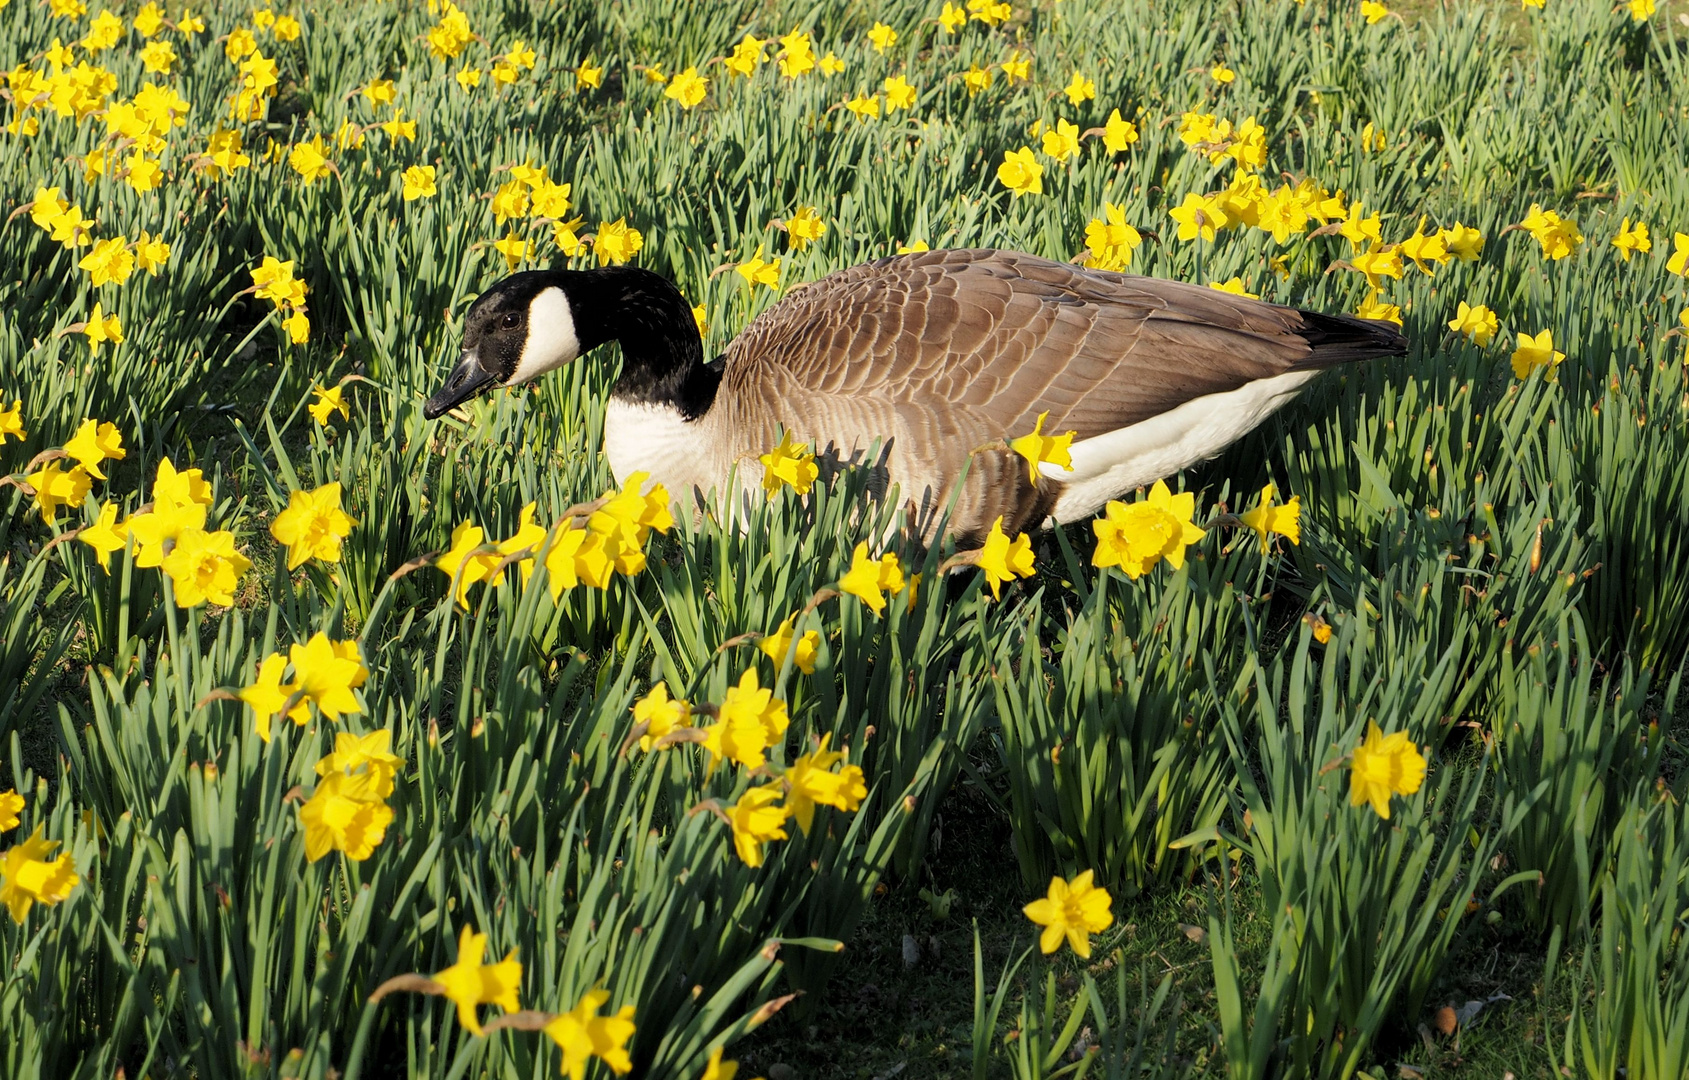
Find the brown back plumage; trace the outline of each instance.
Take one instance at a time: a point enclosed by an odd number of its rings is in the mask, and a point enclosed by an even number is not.
[[[1038,414],[1048,411],[1047,431],[1074,430],[1081,441],[1147,420],[1202,396],[1232,391],[1257,380],[1405,350],[1393,326],[1340,316],[1322,316],[1178,282],[1086,269],[1015,252],[964,248],[898,256],[840,271],[799,289],[754,321],[728,348],[717,405],[733,430],[766,440],[778,425],[849,448],[864,448],[875,435],[894,440],[890,480],[935,507],[979,444],[1030,431]],[[965,536],[983,532],[1000,513],[1007,529],[1034,525],[1051,510],[1053,481],[1033,485],[1021,460],[1001,454],[975,456],[952,530]]]

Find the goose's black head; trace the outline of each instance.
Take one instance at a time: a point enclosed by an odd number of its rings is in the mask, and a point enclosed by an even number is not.
[[[582,346],[564,272],[528,271],[506,277],[478,297],[467,312],[460,359],[441,388],[424,406],[424,416],[431,420],[480,393],[498,386],[517,386],[576,359],[589,345]]]
[[[622,368],[611,394],[633,402],[672,406],[689,420],[709,409],[720,379],[719,368],[703,365],[701,337],[689,305],[671,281],[650,271],[627,265],[581,270],[526,271],[504,278],[477,298],[466,315],[461,356],[442,387],[424,406],[424,417],[434,419],[481,392],[500,386],[515,387],[568,363],[612,338],[622,344]]]

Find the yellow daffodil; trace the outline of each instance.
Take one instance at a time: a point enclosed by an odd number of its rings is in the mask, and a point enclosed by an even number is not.
[[[334,642],[319,630],[303,646],[295,642],[289,648],[289,661],[295,675],[295,688],[302,691],[324,716],[335,721],[343,714],[358,714],[363,711],[353,691],[367,680],[368,672],[359,659],[357,643],[353,641]]]
[[[523,967],[515,958],[516,950],[512,949],[502,961],[489,965],[481,963],[488,937],[472,931],[467,922],[461,931],[455,964],[432,975],[432,980],[443,988],[441,992],[456,1005],[460,1025],[477,1036],[485,1035],[475,1011],[480,1004],[496,1004],[506,1012],[519,1011],[518,991]]]
[[[316,400],[306,409],[319,426],[326,426],[331,415],[338,412],[343,419],[350,419],[349,403],[343,399],[343,386],[338,385],[328,388],[313,386],[312,393]]]
[[[1383,300],[1379,289],[1371,288],[1355,311],[1357,316],[1366,319],[1391,322],[1399,326],[1403,325],[1403,318],[1400,306]]]
[[[108,422],[102,423],[86,418],[78,427],[72,438],[63,447],[66,454],[80,463],[90,476],[102,480],[107,478],[100,466],[105,460],[123,460],[128,454],[122,444],[122,437],[114,424]]]
[[[789,808],[777,804],[781,798],[781,792],[771,787],[751,788],[743,793],[737,803],[727,808],[726,812],[731,826],[735,851],[744,863],[753,868],[762,866],[764,861],[764,844],[789,837],[783,826],[790,813]]]
[[[134,30],[144,38],[152,38],[165,24],[165,10],[154,0],[151,0],[140,8],[133,21]]]
[[[1181,241],[1202,240],[1213,242],[1217,231],[1228,225],[1229,218],[1217,199],[1195,193],[1187,193],[1180,206],[1169,209],[1168,214],[1179,226],[1177,234]]]
[[[613,549],[602,534],[587,529],[569,528],[559,532],[554,541],[545,551],[543,558],[548,574],[548,588],[553,601],[557,600],[564,590],[583,584],[593,588],[606,589],[614,575]]]
[[[766,262],[762,257],[763,248],[759,245],[752,258],[736,265],[735,270],[747,283],[753,286],[760,284],[777,291],[780,266],[780,258]]]
[[[885,95],[887,113],[900,109],[912,108],[916,101],[917,95],[916,88],[900,75],[884,79],[883,88]]]
[[[1483,305],[1470,305],[1465,301],[1459,301],[1457,315],[1447,324],[1448,328],[1461,334],[1480,347],[1487,346],[1499,329],[1499,322],[1495,312]]]
[[[778,745],[790,723],[786,702],[773,696],[773,689],[760,687],[756,666],[752,666],[745,669],[738,684],[729,687],[718,707],[718,716],[722,721],[755,723],[762,730],[762,747]]]
[[[249,271],[254,287],[255,296],[259,299],[269,299],[280,308],[283,304],[296,302],[304,297],[304,285],[293,276],[293,260],[281,261],[272,256],[265,256],[260,266]]]
[[[730,760],[748,769],[760,768],[766,763],[767,731],[758,718],[742,710],[720,714],[717,720],[703,729],[702,745],[708,756],[707,769],[712,772],[724,760]]]
[[[1411,795],[1420,789],[1426,773],[1426,761],[1407,732],[1397,732],[1385,737],[1376,722],[1369,720],[1364,742],[1353,751],[1350,766],[1350,805],[1356,807],[1369,803],[1379,817],[1388,820],[1391,815],[1390,799],[1393,794]]]
[[[1104,145],[1108,152],[1113,153],[1123,152],[1139,140],[1138,130],[1133,123],[1122,118],[1119,109],[1115,108],[1111,112],[1104,126]]]
[[[785,662],[788,654],[792,654],[793,664],[806,676],[814,673],[820,638],[819,632],[813,629],[805,632],[797,641],[795,654],[792,649],[794,634],[793,619],[789,617],[780,624],[778,629],[763,637],[758,643],[758,648],[769,657],[777,667]]]
[[[1228,85],[1234,82],[1236,78],[1235,71],[1222,62],[1212,67],[1209,71],[1210,77],[1216,82],[1223,85]]]
[[[1124,271],[1130,266],[1134,251],[1142,244],[1142,237],[1136,229],[1125,221],[1124,208],[1106,201],[1103,205],[1104,217],[1091,219],[1086,228],[1086,241],[1089,254],[1083,263],[1086,267],[1114,271]]]
[[[1534,336],[1521,332],[1517,333],[1516,347],[1511,357],[1512,370],[1517,378],[1524,379],[1538,369],[1547,368],[1551,373],[1565,358],[1566,354],[1555,350],[1551,330],[1546,329]]]
[[[332,481],[311,491],[290,491],[288,507],[281,511],[272,522],[269,530],[273,538],[288,549],[287,567],[291,571],[313,558],[335,563],[340,560],[342,541],[357,523],[341,509],[341,483]]]
[[[857,597],[869,606],[876,616],[882,613],[886,605],[886,592],[895,595],[903,589],[905,583],[900,563],[895,553],[887,552],[878,559],[868,557],[868,544],[864,541],[857,544],[853,552],[851,567],[837,585],[840,591]]]
[[[3,399],[0,399],[0,445],[3,445],[8,437],[14,438],[21,442],[27,438],[27,432],[23,425],[21,413],[22,403],[20,399],[15,399],[10,408],[3,408]]]
[[[766,493],[771,497],[788,485],[799,495],[807,494],[820,472],[807,443],[793,442],[791,431],[783,431],[780,443],[767,453],[758,456],[764,470],[762,482]]]
[[[1004,0],[968,0],[968,9],[973,20],[983,22],[989,27],[994,27],[1008,21],[1012,16],[1012,5]]]
[[[279,653],[272,653],[261,660],[255,681],[239,691],[237,696],[254,711],[256,730],[262,741],[269,743],[271,736],[271,723],[300,689],[296,684],[282,684],[288,660]],[[309,701],[301,694],[285,714],[299,726],[304,726],[310,719]]]
[[[1349,241],[1354,250],[1359,251],[1369,245],[1375,247],[1381,243],[1381,220],[1378,214],[1364,215],[1363,203],[1357,202],[1350,206],[1339,228],[1339,234]]]
[[[831,76],[845,70],[845,63],[832,52],[828,51],[819,61],[819,68],[824,76]]]
[[[1017,535],[1011,540],[1002,530],[1002,516],[993,522],[977,558],[977,565],[983,573],[995,599],[1000,599],[1000,585],[1020,577],[1031,578],[1034,574],[1034,562],[1029,538],[1023,533]]]
[[[440,6],[439,21],[430,28],[425,37],[431,54],[438,59],[455,59],[475,37],[465,12],[450,0],[446,0]]]
[[[305,344],[309,337],[310,323],[307,315],[301,310],[295,309],[281,321],[282,328],[288,335],[290,342],[295,345]]]
[[[339,771],[351,775],[367,774],[371,779],[371,787],[377,797],[385,799],[393,790],[395,777],[405,761],[390,752],[392,733],[386,729],[380,729],[361,736],[348,732],[336,732],[334,751],[317,762],[315,769],[318,776],[327,776],[330,772]]]
[[[1030,80],[1031,59],[1023,56],[1017,49],[1000,65],[1010,86],[1017,80],[1025,82]]]
[[[1224,282],[1209,282],[1209,288],[1250,299],[1259,299],[1259,294],[1248,292],[1240,276],[1235,276]]]
[[[1538,204],[1533,203],[1527,216],[1519,225],[1537,240],[1545,257],[1557,261],[1573,254],[1581,245],[1584,239],[1574,220],[1562,218],[1557,212],[1550,210],[1546,211]]]
[[[1359,11],[1368,25],[1374,25],[1391,14],[1390,10],[1383,4],[1372,0],[1362,0]]]
[[[759,39],[748,32],[721,63],[732,74],[749,78],[754,74],[756,67],[765,60],[763,53],[767,43],[767,39]]]
[[[1064,119],[1058,119],[1057,124],[1042,134],[1042,152],[1058,162],[1065,162],[1079,153],[1081,135],[1078,126]]]
[[[664,96],[676,102],[684,109],[691,109],[702,102],[708,89],[708,79],[699,75],[694,67],[688,67],[668,81]]]
[[[26,805],[26,800],[13,789],[9,789],[4,792],[0,792],[0,832],[9,831],[20,824],[20,814]]]
[[[1648,253],[1651,249],[1651,242],[1647,225],[1639,221],[1633,227],[1630,219],[1625,217],[1619,231],[1612,241],[1612,246],[1620,251],[1622,259],[1628,263],[1633,253]]]
[[[856,98],[844,102],[846,108],[860,119],[877,119],[880,115],[880,103],[877,95],[871,97],[859,94]]]
[[[736,1080],[739,1064],[735,1061],[723,1061],[723,1047],[719,1045],[711,1050],[705,1069],[700,1080]]]
[[[1374,246],[1354,256],[1350,261],[1354,268],[1365,276],[1370,288],[1377,289],[1383,276],[1399,280],[1403,277],[1404,267],[1400,249],[1394,245]]]
[[[97,353],[100,345],[109,341],[115,345],[124,342],[124,334],[119,316],[115,313],[108,316],[104,314],[100,303],[96,303],[84,325],[82,332],[88,340],[91,353]]]
[[[1053,876],[1046,897],[1027,904],[1022,910],[1030,920],[1043,928],[1039,941],[1041,951],[1046,954],[1054,953],[1065,940],[1079,958],[1088,959],[1091,953],[1090,935],[1107,929],[1114,922],[1111,910],[1112,900],[1107,890],[1093,885],[1093,871],[1087,870],[1067,881]]]
[[[45,840],[42,836],[43,826],[38,825],[27,839],[15,844],[0,856],[0,902],[5,903],[15,923],[22,924],[34,904],[53,906],[67,899],[80,880],[74,869],[74,862],[69,852],[51,859],[60,842]]]
[[[116,521],[118,509],[115,503],[108,502],[100,506],[95,522],[81,529],[77,534],[77,539],[93,549],[99,566],[109,575],[110,569],[109,562],[112,554],[127,547],[128,535],[126,526]]]
[[[436,171],[434,166],[423,165],[407,167],[401,178],[403,199],[408,202],[421,198],[431,198],[437,193],[436,180]]]
[[[1242,524],[1256,533],[1260,543],[1264,546],[1272,534],[1284,535],[1292,544],[1300,545],[1300,496],[1292,496],[1286,503],[1274,505],[1275,488],[1270,482],[1261,491],[1257,507],[1238,516]]]
[[[1063,88],[1063,92],[1073,106],[1077,107],[1090,100],[1094,100],[1096,96],[1096,87],[1094,81],[1086,77],[1080,71],[1074,71],[1067,85]]]
[[[1682,276],[1689,277],[1689,234],[1678,232],[1673,235],[1674,252],[1668,259],[1667,268],[1670,273]]]
[[[414,143],[416,136],[416,121],[403,119],[402,110],[396,110],[391,118],[380,124],[381,130],[393,140],[404,139]]]
[[[1129,504],[1110,500],[1104,516],[1092,522],[1097,539],[1092,563],[1099,568],[1117,566],[1133,580],[1153,569],[1163,558],[1176,569],[1182,566],[1186,547],[1202,538],[1206,531],[1193,523],[1194,493],[1189,492],[1173,495],[1164,482],[1157,480],[1147,499]]]
[[[968,15],[963,8],[951,2],[946,0],[939,15],[939,22],[945,33],[952,34],[958,31],[968,20]]]
[[[1030,481],[1036,486],[1040,476],[1039,464],[1049,463],[1065,469],[1072,469],[1071,448],[1076,432],[1070,431],[1060,435],[1043,433],[1043,425],[1048,415],[1047,411],[1039,413],[1032,432],[1009,440],[1009,448],[1028,461]]]
[[[519,237],[512,231],[502,238],[495,240],[492,245],[497,250],[505,257],[507,264],[507,269],[514,272],[528,254],[530,245],[528,241]]]
[[[621,265],[631,260],[644,246],[644,238],[640,232],[626,224],[625,218],[619,218],[614,222],[600,224],[593,241],[593,253],[600,266],[608,264]]]
[[[309,141],[296,144],[291,148],[288,158],[288,164],[303,180],[307,186],[319,179],[326,177],[333,171],[333,167],[325,153],[326,145],[320,135]]]
[[[48,462],[35,472],[28,475],[25,481],[35,490],[38,509],[44,522],[50,525],[54,524],[59,506],[72,507],[81,505],[91,487],[92,481],[86,470],[79,464],[65,471],[55,459]]]
[[[590,56],[575,70],[575,87],[577,91],[589,89],[597,89],[601,87],[604,69],[602,66],[594,65]]]
[[[226,531],[208,532],[197,527],[178,532],[172,550],[161,559],[160,568],[173,580],[176,605],[183,608],[191,608],[207,601],[225,607],[234,605],[233,591],[239,579],[251,566],[251,561],[236,551],[234,533]]]
[[[1652,18],[1657,9],[1656,0],[1627,0],[1625,6],[1633,22],[1638,23],[1645,22]]]
[[[1043,194],[1042,179],[1044,168],[1034,157],[1030,148],[1023,147],[1017,150],[1005,151],[1004,160],[997,168],[997,179],[1013,193],[1014,199],[1029,194]]]
[[[847,764],[835,773],[834,766],[847,760],[847,752],[828,750],[829,735],[824,735],[815,750],[794,760],[771,789],[783,792],[786,812],[796,821],[804,835],[810,835],[816,806],[828,806],[847,813],[855,812],[867,794],[865,776],[859,766]]]
[[[467,610],[467,594],[470,587],[488,576],[497,559],[486,554],[475,554],[484,542],[484,530],[467,520],[457,525],[452,534],[449,549],[436,559],[434,565],[453,582],[454,595],[460,607]]]
[[[135,260],[124,237],[120,236],[95,242],[87,254],[78,262],[78,267],[89,273],[92,285],[99,287],[109,282],[121,284],[127,280],[135,267]]]
[[[889,48],[895,45],[898,39],[897,31],[883,23],[876,21],[871,28],[868,34],[869,40],[876,52],[882,54]]]
[[[962,80],[970,98],[987,89],[991,86],[994,76],[993,70],[989,67],[982,69],[976,63],[962,74]]]
[[[532,186],[530,213],[537,217],[561,220],[565,218],[572,206],[571,194],[572,185],[568,183],[555,183],[542,176]]]
[[[1440,231],[1427,235],[1424,231],[1425,218],[1421,217],[1415,233],[1398,246],[1402,256],[1411,261],[1425,276],[1433,276],[1433,270],[1427,263],[1441,265],[1450,261],[1452,257],[1448,250],[1444,233]]]
[[[814,207],[800,205],[784,223],[793,250],[803,251],[809,244],[817,241],[826,233],[827,225],[815,212]]]
[[[636,1030],[634,1005],[626,1005],[613,1015],[599,1015],[598,1011],[610,998],[608,991],[595,989],[586,993],[572,1010],[558,1015],[542,1029],[562,1051],[561,1072],[572,1080],[583,1080],[589,1059],[595,1055],[618,1076],[632,1071],[633,1065],[625,1046]]]
[[[640,737],[639,746],[642,751],[650,751],[658,740],[676,730],[692,726],[692,716],[690,704],[683,699],[669,697],[666,681],[659,681],[648,693],[633,705],[632,712],[635,724],[647,724],[647,731]]]
[[[299,809],[299,818],[305,839],[306,855],[309,862],[315,862],[331,851],[340,851],[351,861],[364,861],[384,839],[386,830],[393,820],[393,811],[375,793],[374,778],[368,774],[352,775],[335,770],[320,780],[311,796]]]

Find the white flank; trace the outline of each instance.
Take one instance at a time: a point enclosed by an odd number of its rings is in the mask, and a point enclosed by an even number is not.
[[[1252,382],[1236,390],[1199,397],[1158,416],[1074,444],[1071,449],[1073,469],[1042,463],[1041,473],[1067,484],[1052,513],[1054,520],[1063,523],[1089,517],[1111,499],[1213,457],[1286,403],[1319,372],[1294,372]]]
[[[522,353],[507,386],[518,386],[576,359],[581,352],[570,305],[563,291],[556,287],[547,287],[531,300],[527,318],[527,333]]]
[[[709,453],[696,423],[687,422],[675,407],[628,402],[612,397],[607,404],[604,423],[604,452],[619,485],[632,473],[642,471],[650,474],[652,481],[663,483],[676,498],[688,494],[694,485],[701,483],[707,488],[706,472]]]

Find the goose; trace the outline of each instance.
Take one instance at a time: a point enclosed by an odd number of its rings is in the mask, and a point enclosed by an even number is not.
[[[515,272],[483,292],[467,311],[460,360],[423,411],[431,421],[485,390],[523,385],[613,339],[620,342],[623,362],[604,413],[604,450],[619,484],[638,472],[676,494],[727,495],[729,476],[737,475],[741,498],[761,482],[759,456],[778,444],[783,430],[814,447],[823,464],[863,463],[876,446],[875,484],[896,487],[915,512],[911,523],[929,541],[948,509],[948,533],[962,543],[980,541],[999,517],[1007,534],[1086,519],[1111,500],[1215,456],[1282,406],[1327,367],[1406,353],[1406,341],[1391,323],[1307,311],[1170,280],[1090,269],[1005,249],[948,249],[881,258],[797,287],[749,324],[716,361],[706,364],[692,310],[672,281],[631,265]],[[1075,432],[1069,467],[1042,461],[1034,470],[1003,441],[1032,431],[1043,413],[1045,433]]]

